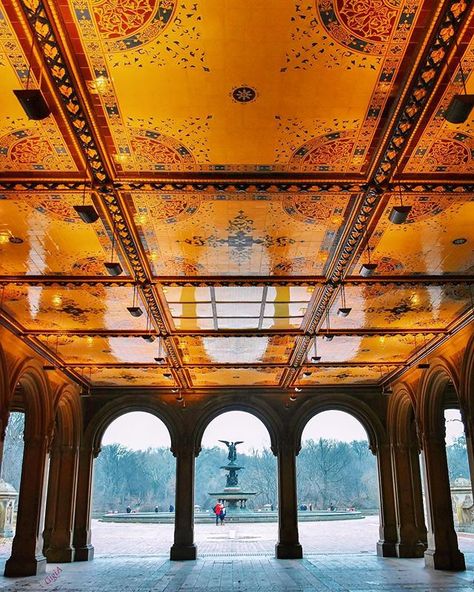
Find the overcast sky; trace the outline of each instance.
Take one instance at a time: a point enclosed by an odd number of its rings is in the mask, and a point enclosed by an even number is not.
[[[218,443],[220,439],[231,441],[244,440],[244,444],[239,445],[238,451],[248,452],[254,449],[261,449],[270,445],[268,433],[263,424],[255,417],[248,413],[233,411],[222,414],[210,423],[204,434],[203,447],[222,446],[225,450],[225,445]],[[164,424],[151,414],[140,412],[132,412],[121,416],[110,425],[103,438],[103,444],[119,443],[133,449],[145,449],[149,447],[170,446],[170,437]],[[367,439],[366,432],[360,423],[350,415],[337,411],[328,411],[318,415],[309,422],[303,434],[303,440],[308,439],[330,438],[345,441]],[[447,421],[446,426],[448,443],[452,442],[453,438],[462,434],[462,426],[459,411],[449,409],[446,413]]]

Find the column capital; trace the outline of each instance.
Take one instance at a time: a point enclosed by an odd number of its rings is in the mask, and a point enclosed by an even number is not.
[[[295,441],[291,438],[287,437],[285,438],[281,438],[277,441],[276,452],[276,456],[288,454],[292,454],[297,457],[299,451]],[[275,450],[274,453],[275,455]]]

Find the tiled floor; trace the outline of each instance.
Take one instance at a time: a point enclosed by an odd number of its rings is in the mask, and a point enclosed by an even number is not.
[[[423,560],[410,560],[380,559],[375,556],[359,555],[320,555],[308,557],[302,560],[278,560],[268,557],[205,558],[187,562],[171,562],[164,558],[148,556],[144,558],[134,557],[99,558],[89,563],[63,564],[57,580],[51,584],[46,576],[14,580],[0,579],[0,590],[13,592],[47,590],[54,592],[143,592],[147,591],[166,592],[307,592],[311,591],[330,592],[373,592],[382,590],[386,592],[414,591],[419,592],[473,592],[473,571],[459,573],[437,572],[423,568]],[[54,570],[56,566],[48,566],[48,571]]]
[[[48,575],[58,568],[62,570],[55,581],[45,575],[13,580],[0,577],[0,591],[101,592],[137,592],[142,591],[181,592],[291,592],[302,591],[373,592],[377,591],[392,592],[472,592],[474,576],[474,535],[459,537],[459,544],[466,557],[468,571],[460,573],[437,572],[424,568],[423,560],[380,559],[374,553],[378,531],[378,518],[370,517],[362,521],[329,523],[300,523],[300,534],[306,557],[298,561],[281,561],[273,558],[276,530],[275,524],[229,525],[222,528],[204,524],[195,526],[200,558],[195,562],[169,562],[167,557],[172,539],[173,525],[129,525],[94,523],[93,540],[96,547],[96,557],[93,562],[57,565],[48,565]],[[5,545],[1,551],[0,568],[2,572],[7,553]]]

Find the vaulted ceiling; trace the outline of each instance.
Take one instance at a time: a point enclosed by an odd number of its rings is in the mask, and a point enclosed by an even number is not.
[[[380,385],[394,378],[472,319],[474,286],[474,117],[459,125],[447,123],[444,113],[454,94],[463,93],[461,63],[468,93],[474,93],[473,1],[391,0],[225,1],[195,0],[0,0],[0,254],[1,322],[75,380],[96,387],[210,388],[215,387],[312,387],[320,385]],[[39,122],[28,119],[12,90],[40,87],[53,114]],[[92,224],[83,223],[73,206],[92,203],[100,217]],[[412,208],[404,224],[392,224],[388,214],[401,201]],[[109,260],[121,262],[123,274],[111,278],[103,265]],[[370,277],[360,275],[360,267],[369,261],[378,265]],[[145,314],[133,318],[126,308],[139,305]],[[338,316],[339,307],[352,308],[348,316]]]

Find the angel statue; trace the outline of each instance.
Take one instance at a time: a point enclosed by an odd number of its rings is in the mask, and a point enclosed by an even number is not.
[[[231,442],[223,440],[219,440],[219,442],[225,443],[228,449],[228,460],[232,462],[236,460],[236,446],[241,443],[243,443],[243,441],[239,441]]]

